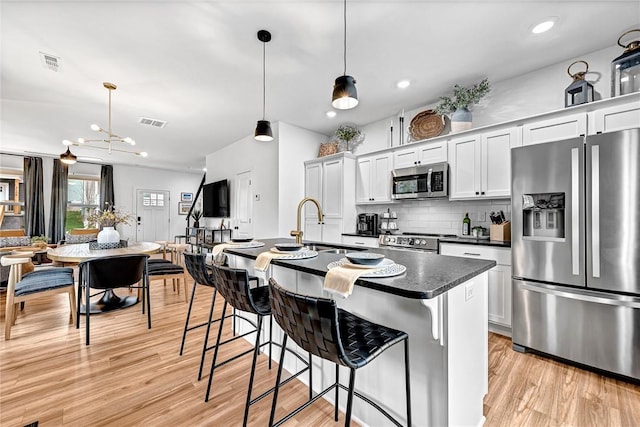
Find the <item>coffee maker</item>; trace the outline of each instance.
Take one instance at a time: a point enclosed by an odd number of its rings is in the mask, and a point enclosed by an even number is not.
[[[374,213],[363,213],[358,215],[357,226],[356,230],[358,235],[363,235],[376,236],[379,234],[378,221],[378,214]]]

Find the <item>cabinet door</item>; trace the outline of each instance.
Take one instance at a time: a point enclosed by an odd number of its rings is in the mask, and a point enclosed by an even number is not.
[[[483,134],[481,140],[481,171],[482,177],[481,192],[481,196],[490,198],[505,197],[510,197],[511,170],[510,165],[511,160],[510,149],[519,145],[518,130],[516,127]]]
[[[590,130],[590,134],[603,133],[627,129],[640,127],[640,102],[635,102],[597,110],[593,112],[593,129]]]
[[[370,193],[372,200],[377,203],[382,202],[389,202],[391,199],[391,172],[392,168],[391,163],[391,153],[387,153],[372,157],[373,163],[371,171],[371,175],[370,184],[371,184]]]
[[[374,237],[362,236],[346,236],[342,235],[342,243],[347,245],[360,246],[370,248],[379,248],[379,243],[378,238]]]
[[[343,224],[343,220],[338,218],[325,218],[324,224],[322,226],[322,242],[331,243],[335,243],[339,244],[342,242]]]
[[[323,162],[322,191],[323,198],[320,201],[324,215],[329,218],[342,218],[342,212],[343,188],[344,183],[343,178],[343,158],[331,160]],[[315,210],[316,207],[311,208]]]
[[[443,140],[444,141],[440,141],[428,143],[424,143],[418,148],[417,155],[418,164],[425,165],[435,163],[443,162],[447,161],[447,142]]]
[[[488,288],[488,315],[489,321],[509,327],[511,327],[511,308],[512,304],[511,289],[511,268],[508,266],[498,265],[489,271]]]
[[[311,197],[321,202],[322,202],[322,162],[318,162],[305,165],[305,197]],[[313,206],[308,203],[304,206],[304,216],[311,218],[314,216],[317,218],[317,211],[314,206]]]
[[[586,135],[587,125],[587,113],[577,113],[560,117],[528,123],[523,125],[522,137],[523,145],[528,145],[556,141]]]
[[[480,170],[480,151],[479,136],[471,136],[467,138],[452,139],[449,143],[450,184],[450,199],[477,198],[480,194],[481,179]]]
[[[303,233],[303,240],[308,241],[313,241],[322,242],[322,225],[317,222],[317,215],[315,218],[309,217],[311,218],[305,218],[304,228]]]
[[[394,151],[393,156],[394,156],[393,163],[393,168],[396,169],[415,166],[417,163],[417,156],[416,147],[412,147],[410,148],[402,149]]]
[[[356,202],[361,203],[372,202],[372,197],[371,193],[372,183],[371,181],[373,168],[374,158],[371,157],[357,159],[356,182]]]

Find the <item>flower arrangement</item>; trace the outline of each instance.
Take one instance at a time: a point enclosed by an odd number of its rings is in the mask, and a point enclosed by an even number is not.
[[[454,98],[442,97],[440,102],[434,109],[436,113],[443,116],[453,112],[461,108],[467,108],[472,105],[478,103],[490,90],[490,84],[487,78],[485,78],[479,83],[469,88],[462,87],[457,84],[454,87]]]
[[[35,236],[31,237],[32,246],[42,248],[46,248],[49,240],[47,236],[43,235],[38,235],[40,236]]]
[[[194,209],[192,213],[191,212],[191,216],[194,220],[195,221],[199,221],[199,220],[202,216],[203,215],[201,210],[199,209]]]
[[[364,139],[364,135],[361,130],[352,124],[346,123],[339,126],[335,133],[335,137],[339,140],[345,143],[346,151],[348,151],[352,148],[361,143]]]
[[[132,215],[128,212],[117,209],[115,207],[107,208],[103,210],[97,209],[88,215],[87,219],[90,224],[98,225],[101,227],[114,227],[118,224],[127,224],[132,220]]]

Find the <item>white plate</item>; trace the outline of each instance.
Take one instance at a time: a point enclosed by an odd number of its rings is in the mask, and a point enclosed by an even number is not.
[[[243,248],[255,248],[264,246],[265,244],[264,242],[256,241],[254,239],[254,241],[242,243],[238,243],[229,241],[224,243],[231,247],[238,248],[238,249]]]
[[[378,278],[391,277],[403,274],[406,270],[405,265],[397,264],[392,260],[393,264],[379,270],[375,271],[368,272],[359,276],[362,278]],[[344,257],[343,259],[330,263],[326,266],[329,269],[348,264],[348,260]]]
[[[272,247],[269,252],[285,255],[277,258],[278,259],[303,259],[316,257],[319,252],[310,250],[290,251],[280,251]]]

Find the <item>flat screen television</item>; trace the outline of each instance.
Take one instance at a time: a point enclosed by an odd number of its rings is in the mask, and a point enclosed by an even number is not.
[[[229,199],[230,197],[228,179],[215,182],[203,185],[203,217],[225,218],[230,216],[230,206]]]

